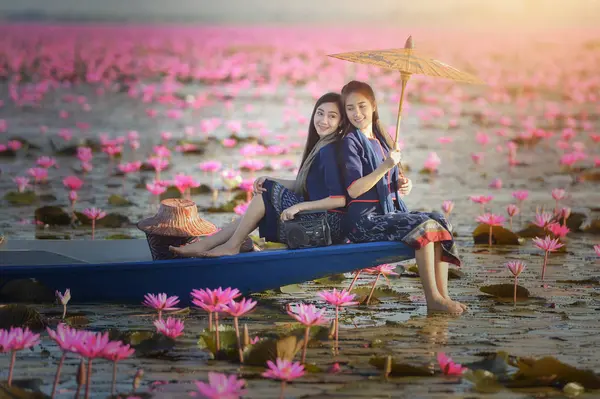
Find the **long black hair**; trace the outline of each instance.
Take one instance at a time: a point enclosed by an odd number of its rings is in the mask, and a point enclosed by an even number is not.
[[[310,119],[307,138],[301,161],[300,167],[301,169],[308,155],[316,145],[320,138],[314,125],[314,118],[319,106],[325,103],[335,103],[339,109],[340,115],[340,122],[339,131],[332,134],[341,136],[346,119],[345,113],[342,104],[342,98],[340,94],[332,92],[328,92],[318,99],[315,105]]]
[[[372,118],[373,130],[374,133],[379,135],[386,143],[390,149],[394,148],[394,143],[392,137],[387,133],[380,120],[374,92],[370,85],[364,82],[356,81],[351,81],[342,88],[341,94],[344,113],[344,120],[348,120],[345,108],[346,101],[348,96],[353,93],[359,93],[365,96],[371,103],[374,110]],[[345,127],[343,133],[344,136],[355,129],[355,126],[348,122]]]

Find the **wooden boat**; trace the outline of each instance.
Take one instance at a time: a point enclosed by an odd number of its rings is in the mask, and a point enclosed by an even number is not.
[[[312,280],[336,273],[348,272],[362,268],[414,258],[414,250],[404,244],[396,242],[379,242],[359,244],[348,244],[296,250],[283,249],[254,252],[216,258],[195,258],[153,261],[145,239],[128,240],[63,241],[55,240],[8,240],[0,248],[0,283],[15,279],[34,278],[53,290],[63,291],[69,287],[75,302],[141,302],[145,293],[164,293],[179,296],[182,301],[189,301],[189,295],[192,289],[203,288],[234,287],[246,294]]]

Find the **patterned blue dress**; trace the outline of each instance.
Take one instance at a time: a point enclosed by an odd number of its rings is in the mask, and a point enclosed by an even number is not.
[[[419,249],[430,242],[442,242],[442,260],[460,266],[461,262],[451,232],[451,226],[441,213],[435,212],[409,212],[404,203],[397,192],[398,182],[393,176],[398,176],[397,170],[392,170],[383,177],[383,184],[387,197],[385,201],[393,204],[394,211],[384,212],[377,185],[356,199],[350,199],[347,205],[347,214],[343,221],[343,231],[352,242],[396,241],[400,241],[415,249]],[[378,139],[369,139],[368,142],[375,156],[376,164],[372,165],[362,144],[366,140],[359,131],[355,131],[347,134],[341,142],[341,153],[344,184],[348,189],[359,179],[373,172],[386,158],[388,152],[385,145]]]
[[[330,197],[346,197],[335,155],[336,145],[332,143],[322,148],[312,164],[307,176],[306,187],[308,198],[302,196],[274,181],[268,179],[262,184],[266,191],[262,193],[265,209],[265,215],[259,223],[259,235],[269,241],[287,244],[283,229],[283,223],[280,218],[282,212],[286,209],[301,202],[319,200]],[[335,209],[327,212],[327,219],[330,227],[333,244],[339,244],[346,241],[342,231],[342,222],[345,214],[344,209]],[[297,220],[308,220],[319,216],[312,214],[296,215]]]

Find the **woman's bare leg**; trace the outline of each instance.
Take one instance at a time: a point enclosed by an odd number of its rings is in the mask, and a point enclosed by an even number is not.
[[[241,219],[239,217],[214,234],[201,239],[191,244],[179,247],[175,247],[171,246],[169,249],[173,252],[185,257],[187,253],[191,253],[204,252],[224,243],[230,239],[240,223]]]
[[[462,313],[463,311],[462,307],[456,303],[443,297],[437,287],[435,268],[435,254],[434,243],[431,242],[419,249],[415,251],[415,256],[420,277],[427,303],[428,310],[433,311],[437,311],[451,313]]]
[[[448,288],[448,263],[443,261],[442,260],[442,247],[440,242],[434,242],[435,260],[435,276],[436,280],[437,288],[439,292],[445,299],[452,300],[449,295]],[[452,302],[458,303],[465,311],[467,308],[467,306],[457,301]]]
[[[256,229],[260,221],[265,216],[265,207],[262,195],[259,195],[254,197],[230,238],[225,242],[215,247],[208,251],[191,251],[186,254],[182,254],[182,256],[201,257],[215,257],[229,255],[234,255],[240,253],[240,247],[247,238],[248,234]]]

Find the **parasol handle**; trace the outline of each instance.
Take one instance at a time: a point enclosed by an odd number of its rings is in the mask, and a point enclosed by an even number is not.
[[[408,81],[411,75],[410,73],[405,72],[401,72],[401,91],[399,103],[397,122],[396,128],[396,132],[394,140],[394,144],[395,148],[398,148],[398,142],[400,130],[400,125],[401,123],[403,106],[405,89]],[[401,163],[398,164],[400,177],[405,178],[402,167]]]

